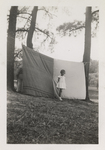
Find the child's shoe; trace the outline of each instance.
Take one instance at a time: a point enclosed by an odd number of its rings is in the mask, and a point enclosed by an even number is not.
[[[63,98],[59,97],[59,100],[62,101],[62,99]]]

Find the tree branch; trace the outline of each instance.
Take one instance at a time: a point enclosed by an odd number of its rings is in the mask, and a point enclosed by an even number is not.
[[[26,17],[20,16],[16,16],[24,19],[28,19]]]
[[[17,57],[22,50],[21,50],[17,53],[16,54],[14,57],[14,59]]]
[[[22,28],[18,29],[14,32],[28,32],[29,29],[22,29],[24,28],[20,29]]]
[[[36,31],[37,30],[41,32],[46,35],[48,36],[46,37],[51,37],[49,38],[53,39],[50,35],[43,30],[40,29],[36,27],[35,30]],[[18,32],[28,32],[29,30],[30,29],[19,28],[15,31]]]
[[[30,15],[29,18],[28,17],[26,24],[25,22],[24,29],[25,27],[29,21],[31,22],[30,18],[32,17]]]
[[[38,28],[34,28],[41,32],[45,34],[52,39],[49,34],[48,34],[44,31]]]
[[[46,40],[45,38],[41,44],[43,44],[48,38],[48,34],[46,38]]]
[[[99,10],[95,10],[97,11],[92,12],[92,15],[96,13],[97,12],[99,12]]]
[[[41,32],[45,34],[46,34],[44,31],[36,27],[35,29],[36,29]]]
[[[20,12],[19,11],[17,15],[22,14],[26,14],[32,16],[32,14],[28,13]]]
[[[75,30],[82,29],[80,28],[85,28],[85,26],[81,26],[70,30],[69,32],[71,32]]]
[[[51,17],[51,15],[57,17],[55,14],[51,14],[48,10],[44,9],[39,9],[37,10],[42,10],[49,14]]]

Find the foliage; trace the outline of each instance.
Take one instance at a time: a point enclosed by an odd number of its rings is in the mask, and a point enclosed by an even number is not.
[[[62,25],[61,25],[55,29],[59,32],[59,34],[62,36],[66,36],[67,35],[71,36],[72,33],[75,37],[76,36],[78,31],[78,33],[85,27],[84,22],[75,20],[76,21],[72,22],[65,23]]]
[[[27,6],[21,7],[23,6],[19,6],[17,12],[17,20],[16,29],[16,33],[17,34],[13,33],[17,36],[15,37],[21,40],[26,39],[30,26],[32,17],[32,13],[33,7]],[[41,41],[40,45],[43,46],[47,40],[48,41],[49,41],[50,46],[49,51],[50,49],[52,53],[53,49],[53,46],[55,42],[55,38],[53,33],[48,29],[47,28],[45,29],[41,29],[39,28],[37,23],[36,22],[35,29],[35,34],[39,34],[39,32],[43,34],[44,36],[42,37],[44,37],[43,41]],[[57,11],[57,7],[37,7],[39,8],[38,11],[43,11],[43,17],[49,17],[49,19],[52,19],[54,15],[54,13],[53,15],[50,11],[56,12]],[[21,59],[22,55],[21,50],[17,49],[19,50],[15,50],[14,55],[15,60],[17,59]],[[9,15],[7,15],[7,20],[9,20],[8,16],[11,15],[8,13]],[[39,49],[38,47],[37,52]],[[50,42],[49,40],[50,38]],[[50,24],[49,25],[50,27]]]
[[[20,6],[19,8],[19,12],[17,18],[18,16],[18,23],[24,22],[24,26],[23,23],[21,27],[18,27],[17,25],[16,35],[18,38],[23,39],[26,37],[30,27],[32,15],[32,11],[33,7],[24,7],[20,9]],[[57,8],[55,7],[38,7],[38,11],[43,11],[44,13],[43,12],[43,17],[49,17],[49,19],[52,19],[54,15],[55,14],[50,13],[51,10],[56,11]],[[41,32],[46,35],[46,36],[43,42],[44,42],[48,39],[46,38],[49,38],[53,39],[53,34],[50,30],[49,32],[49,29],[40,29],[38,24],[36,20],[35,31],[36,35],[37,33]]]
[[[20,49],[15,49],[14,52],[14,60],[16,61],[20,59],[22,59],[23,55],[23,53],[22,49],[18,48]]]
[[[27,34],[27,32],[29,29],[32,16],[31,14],[32,12],[33,7],[28,7],[24,6],[26,7],[20,7],[19,5],[18,9],[17,20],[17,21],[16,38],[17,36],[20,40],[25,38]]]
[[[23,6],[25,7],[19,6],[18,9],[17,18],[16,33],[16,38],[20,39],[21,40],[25,39],[27,38],[28,30],[29,32],[32,17],[32,13],[33,7],[31,6]],[[42,43],[43,45],[47,40],[51,39],[52,40],[54,39],[54,35],[53,34],[50,30],[50,27],[51,25],[49,20],[48,27],[49,28],[41,29],[40,29],[38,24],[36,21],[35,30],[34,34],[36,34],[40,32],[44,34],[42,35],[45,35],[45,38]],[[44,18],[48,17],[50,21],[52,19],[53,19],[54,16],[55,18],[55,14],[53,14],[57,11],[57,7],[53,6],[51,7],[47,7],[41,6],[43,7],[38,7],[38,12],[41,11],[43,11],[43,18]],[[8,16],[10,15],[7,15],[7,20],[9,20]]]
[[[90,86],[94,86],[97,87],[98,85],[99,80],[98,82],[99,79],[99,73],[98,72],[99,70],[98,65],[99,67],[99,62],[96,60],[92,60],[90,61],[89,74],[89,84]]]
[[[99,64],[97,60],[91,60],[90,63],[89,73],[97,73],[98,72],[98,68]]]
[[[98,73],[90,73],[89,76],[89,86],[97,87],[98,89],[98,81],[99,83],[98,78]]]
[[[68,35],[69,36],[74,35],[75,37],[80,33],[83,28],[85,28],[85,23],[83,21],[79,21],[75,20],[73,22],[69,22],[65,23],[64,24],[57,27],[56,29],[58,32],[60,36],[64,36]],[[92,37],[96,36],[97,31],[99,24],[99,10],[92,12],[92,31],[91,35]]]
[[[49,7],[45,6],[47,7],[43,6],[38,8],[40,9],[38,10],[42,10],[44,12],[43,16],[44,18],[49,17],[49,19],[54,19],[52,18],[57,15],[54,14],[57,12],[57,7],[53,6],[47,6]],[[52,12],[54,13],[51,13]]]
[[[94,37],[97,35],[97,31],[99,27],[99,10],[95,11],[92,13],[92,32],[91,36]]]

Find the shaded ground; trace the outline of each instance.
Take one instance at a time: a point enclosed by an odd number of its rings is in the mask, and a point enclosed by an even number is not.
[[[30,144],[38,143],[39,144],[93,144],[97,144],[98,142],[98,103],[94,102],[87,102],[80,100],[68,100],[62,101],[62,102],[55,99],[46,98],[40,97],[41,98],[24,95],[17,93],[8,91],[7,94],[7,99],[8,97],[7,104],[7,143]],[[92,92],[91,95],[92,97]]]

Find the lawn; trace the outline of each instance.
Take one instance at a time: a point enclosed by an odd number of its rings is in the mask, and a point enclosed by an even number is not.
[[[56,99],[47,98],[41,97],[37,97],[29,96],[21,94],[14,92],[7,91],[7,143],[10,144],[98,144],[98,102],[96,102],[92,101],[88,102],[81,100],[66,100],[62,101],[62,102]]]

